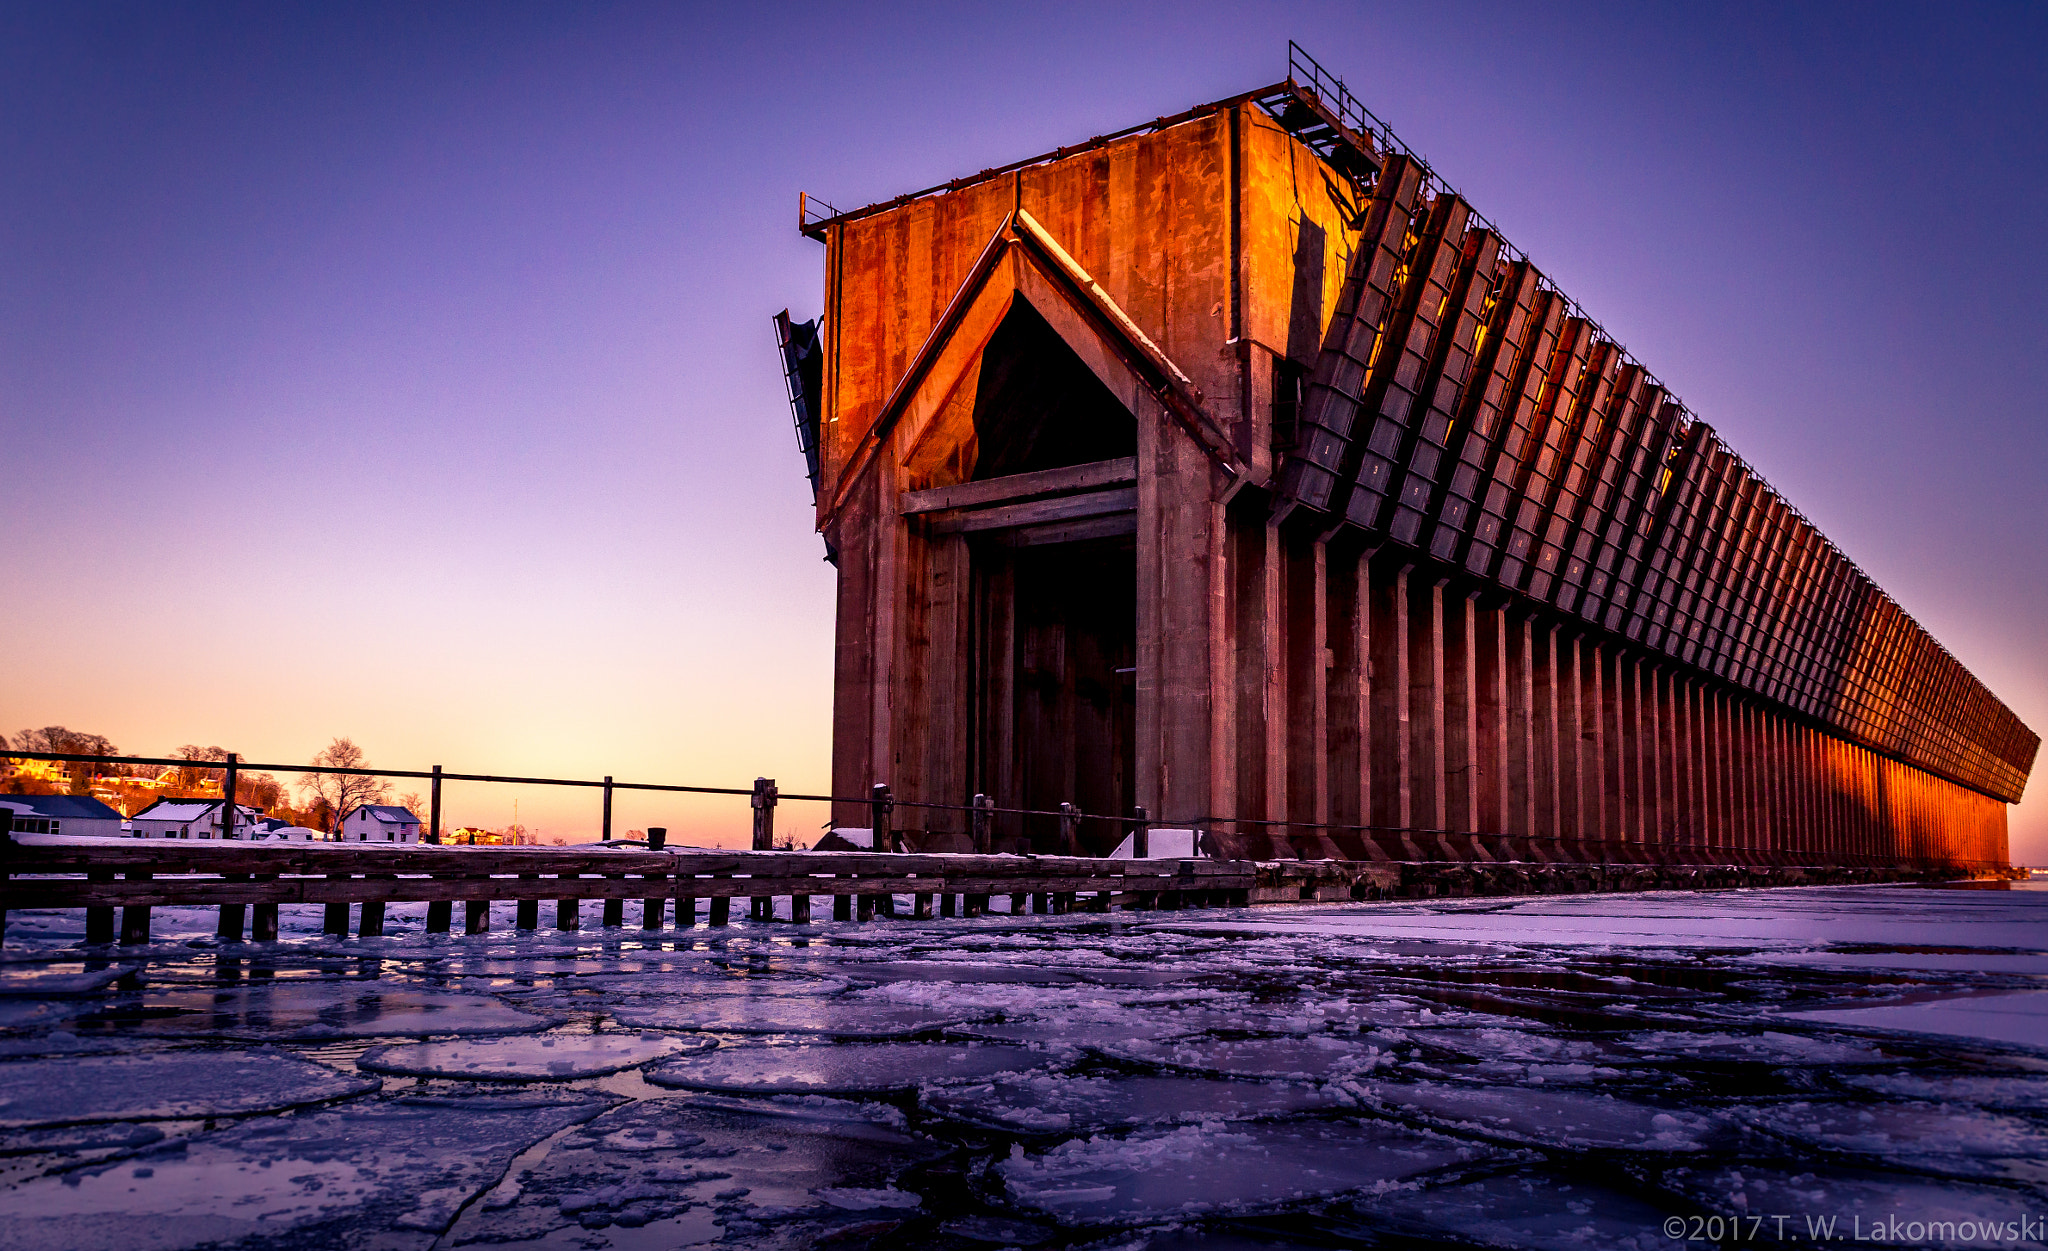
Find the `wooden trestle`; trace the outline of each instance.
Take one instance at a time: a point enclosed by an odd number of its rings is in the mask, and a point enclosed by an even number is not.
[[[832,898],[834,919],[863,921],[894,912],[893,895],[911,895],[913,917],[982,915],[996,895],[1009,898],[1011,911],[1061,912],[1245,902],[1255,882],[1254,865],[1236,861],[806,852],[661,852],[559,849],[373,848],[316,845],[274,848],[138,840],[137,846],[19,844],[7,852],[0,910],[86,908],[88,944],[116,941],[115,908],[122,909],[119,942],[148,942],[152,906],[219,906],[219,936],[240,939],[275,940],[280,905],[325,905],[327,932],[347,934],[350,905],[360,905],[359,933],[382,934],[385,904],[428,902],[427,932],[448,932],[455,926],[453,904],[465,903],[463,930],[471,934],[489,931],[493,902],[514,902],[513,929],[540,929],[540,902],[556,901],[553,929],[582,929],[582,900],[602,901],[601,926],[623,925],[625,901],[639,900],[638,925],[646,930],[697,925],[699,900],[709,926],[727,925],[732,898],[749,899],[752,917],[776,920],[775,899],[790,900],[780,919],[809,923],[813,896]]]

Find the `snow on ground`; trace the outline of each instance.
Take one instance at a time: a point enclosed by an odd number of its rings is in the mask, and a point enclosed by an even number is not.
[[[1811,1245],[1805,1220],[1957,1220],[2044,1213],[2048,1197],[2048,892],[1885,887],[1432,902],[795,925],[737,920],[728,928],[426,935],[423,904],[392,907],[382,939],[322,936],[320,908],[285,908],[279,943],[220,943],[208,909],[157,908],[151,945],[83,950],[80,912],[12,913],[0,966],[0,1239],[9,1247],[475,1247],[637,1251],[693,1245],[1170,1248],[1332,1246],[1672,1247],[1664,1221],[1784,1215],[1786,1227],[1744,1227],[1744,1245]]]

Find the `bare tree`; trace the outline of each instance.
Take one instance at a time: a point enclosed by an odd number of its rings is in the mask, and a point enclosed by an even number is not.
[[[37,729],[25,729],[14,737],[12,744],[14,750],[64,754],[117,755],[119,749],[104,736],[72,731],[60,725]],[[92,780],[104,767],[82,762],[71,762],[62,766],[69,780],[71,794],[89,795]],[[0,740],[0,746],[5,746],[5,740]]]
[[[365,805],[382,802],[388,797],[389,785],[378,779],[364,775],[312,773],[301,776],[298,787],[311,808],[319,810],[330,839],[339,837],[341,824],[352,811]],[[367,767],[367,758],[361,749],[347,738],[336,738],[309,762],[315,767],[359,769]]]
[[[181,792],[199,794],[211,789],[217,793],[224,784],[224,770],[184,766],[171,769],[167,786]],[[229,752],[223,747],[184,744],[170,754],[177,759],[196,762],[226,762]]]

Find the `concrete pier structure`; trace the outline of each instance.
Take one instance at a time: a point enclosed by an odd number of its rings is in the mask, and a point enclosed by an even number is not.
[[[1317,66],[1301,57],[1284,83],[858,211],[802,210],[802,230],[825,244],[824,317],[783,331],[800,434],[812,454],[818,525],[839,571],[833,793],[855,796],[888,782],[914,847],[967,850],[968,814],[916,802],[1051,811],[1077,804],[1080,851],[1107,853],[1136,806],[1156,825],[1204,828],[1216,853],[1251,858],[2003,867],[2007,805],[2019,801],[2040,740],[1799,512]],[[1001,814],[997,846],[1058,851],[1058,817]]]

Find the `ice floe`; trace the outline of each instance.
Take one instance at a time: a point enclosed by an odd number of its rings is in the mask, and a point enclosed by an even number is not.
[[[1347,1121],[1310,1121],[1231,1125],[1186,1126],[1167,1131],[1143,1131],[1122,1138],[1095,1137],[1071,1139],[1039,1155],[1016,1151],[995,1168],[1013,1201],[1064,1220],[1131,1221],[1261,1209],[1380,1186],[1484,1155],[1482,1148],[1381,1125]]]
[[[865,1044],[801,1044],[728,1046],[711,1053],[671,1060],[647,1072],[647,1080],[659,1086],[749,1094],[878,1094],[913,1091],[928,1083],[965,1080],[1038,1067],[1047,1061],[1045,1053],[1020,1047],[980,1043],[894,1043]]]
[[[713,1049],[717,1041],[706,1038],[678,1038],[654,1034],[599,1033],[532,1035],[377,1046],[364,1053],[356,1063],[368,1072],[473,1080],[511,1081],[516,1080],[556,1081],[598,1076],[638,1067],[681,1053]]]
[[[1789,1012],[1788,1018],[1850,1027],[1981,1040],[2048,1050],[2048,991],[2023,990],[2006,992],[1932,997],[1896,1004]]]
[[[1732,1128],[1717,1116],[1629,1101],[1602,1093],[1427,1082],[1401,1083],[1382,1082],[1356,1087],[1372,1104],[1391,1114],[1453,1132],[1472,1133],[1513,1145],[1665,1152],[1696,1152],[1729,1142]]]
[[[636,1028],[675,1029],[748,1034],[800,1034],[852,1040],[907,1038],[990,1017],[994,1013],[965,1010],[949,1012],[913,1005],[862,1002],[843,998],[818,1000],[799,997],[748,997],[716,996],[694,1001],[622,1005],[614,1013],[620,1024]]]
[[[1387,1060],[1377,1047],[1339,1038],[1313,1036],[1298,1038],[1223,1040],[1208,1038],[1171,1041],[1134,1040],[1098,1048],[1103,1055],[1127,1062],[1221,1076],[1272,1079],[1324,1080],[1360,1076]]]
[[[353,1248],[426,1247],[472,1197],[496,1182],[515,1154],[558,1130],[600,1113],[611,1101],[586,1095],[521,1096],[430,1099],[378,1097],[333,1110],[245,1121],[212,1133],[166,1142],[111,1162],[39,1177],[0,1192],[0,1219],[10,1251],[65,1251],[102,1246],[170,1251],[175,1248],[242,1243]]]
[[[0,1127],[9,1128],[134,1119],[204,1118],[280,1110],[355,1096],[377,1089],[380,1083],[275,1051],[189,1049],[130,1055],[81,1056],[54,1065],[21,1060],[0,1063]]]
[[[541,1240],[553,1232],[623,1228],[644,1231],[635,1245],[667,1247],[720,1238],[748,1245],[812,1245],[835,1227],[912,1214],[923,1201],[915,1189],[896,1184],[906,1170],[944,1155],[948,1148],[899,1128],[893,1117],[875,1117],[858,1106],[829,1100],[735,1103],[676,1098],[635,1102],[570,1132],[485,1200],[452,1231],[453,1245]]]
[[[1218,1080],[1183,1076],[1091,1076],[1042,1072],[1011,1075],[988,1082],[930,1087],[920,1097],[925,1108],[966,1123],[1026,1134],[1070,1133],[1164,1124],[1243,1121],[1353,1107],[1357,1100],[1340,1091],[1305,1083]]]

